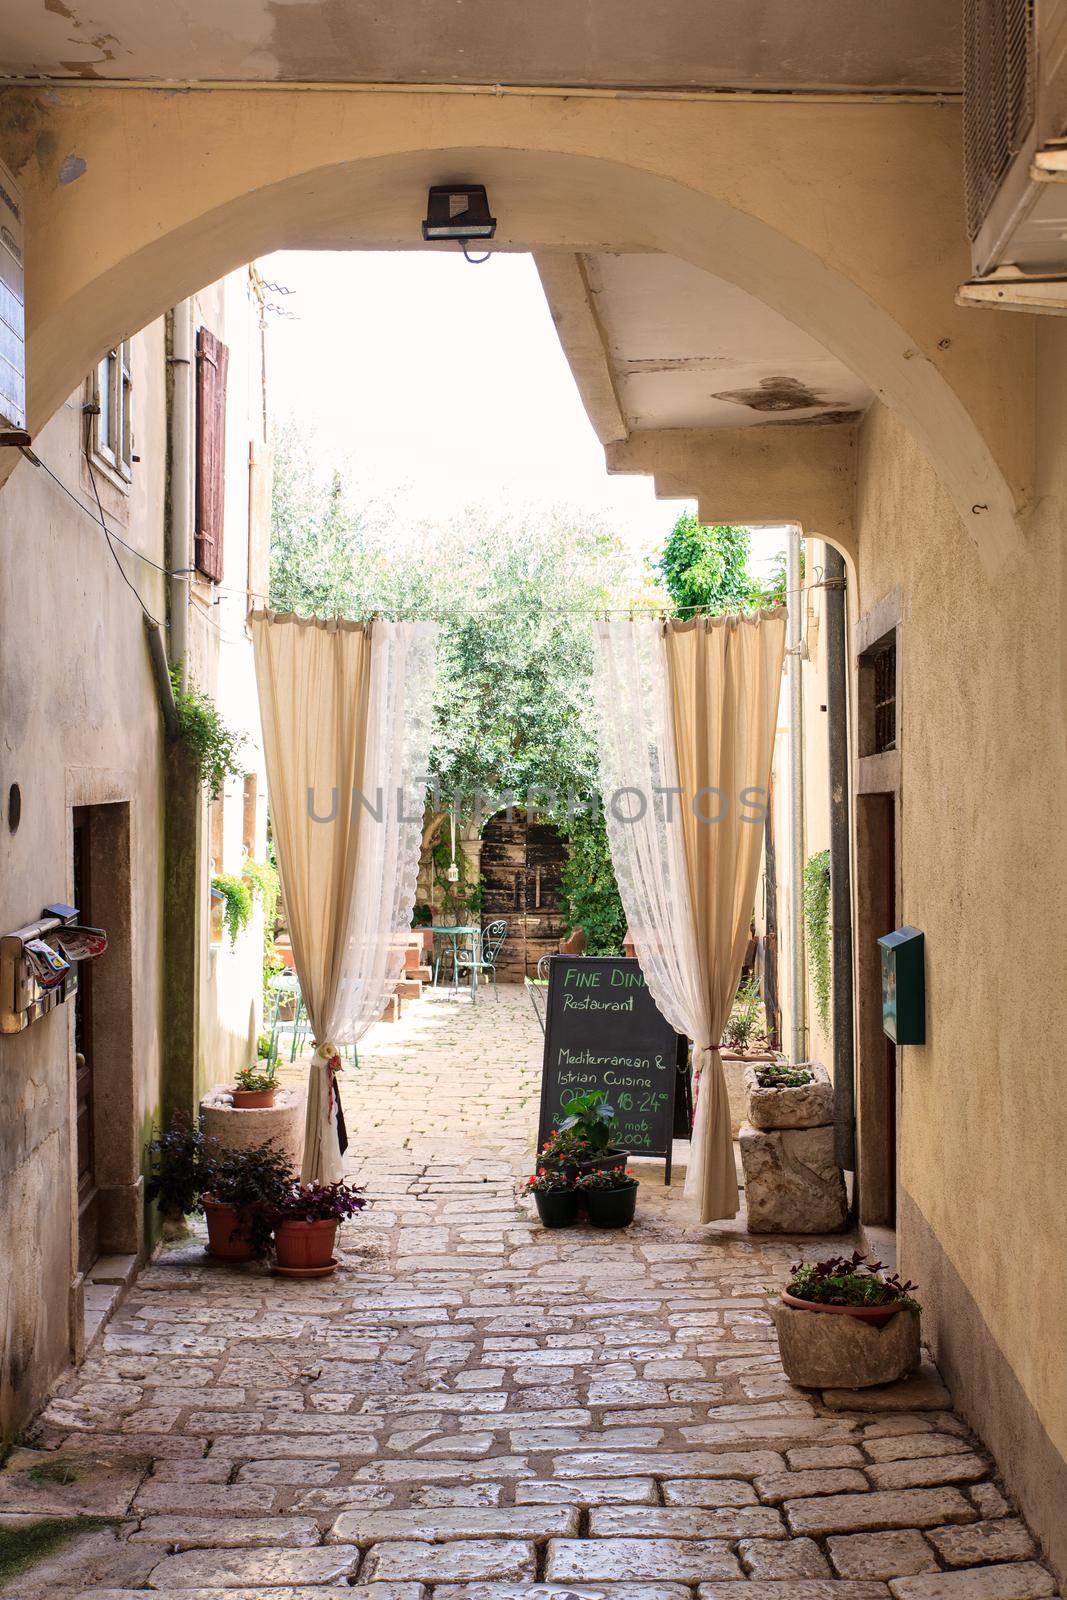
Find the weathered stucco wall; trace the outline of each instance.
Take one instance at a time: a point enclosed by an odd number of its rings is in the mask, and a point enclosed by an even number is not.
[[[991,575],[981,565],[933,471],[914,441],[883,407],[875,406],[861,432],[858,514],[860,613],[902,586],[898,703],[901,731],[900,920],[925,930],[928,1043],[900,1050],[899,1216],[902,1269],[921,1282],[925,1328],[962,1404],[993,1448],[1062,1569],[1067,1565],[1063,1504],[1067,1504],[1067,1368],[1062,1359],[1067,1292],[1062,1264],[1067,1225],[1067,1192],[1060,1178],[1067,1139],[1067,1101],[1058,1089],[1060,1042],[1067,1031],[1067,940],[1063,915],[1067,875],[1062,820],[1065,777],[1065,676],[1067,453],[1063,431],[1067,386],[1067,326],[1040,318],[1038,500],[1021,557]]]
[[[45,904],[73,898],[71,804],[125,801],[129,807],[130,850],[129,937],[133,973],[131,1049],[118,1062],[97,1061],[98,1089],[107,1105],[107,1125],[124,1150],[115,1184],[136,1185],[143,1142],[157,1102],[159,1073],[161,730],[140,609],[116,569],[99,526],[29,461],[22,460],[0,496],[0,544],[4,551],[5,582],[0,587],[0,795],[0,925],[8,931],[36,918]],[[76,1332],[76,1217],[71,1133],[73,1098],[73,1003],[66,1003],[19,1035],[0,1036],[0,1431],[6,1434],[21,1423],[70,1355]],[[101,481],[101,492],[118,534],[161,563],[165,449],[162,337],[158,323],[133,343],[133,382],[138,404],[136,449],[141,455],[129,497]],[[85,391],[79,388],[34,442],[39,456],[85,503],[92,503],[82,453]],[[121,557],[149,609],[162,618],[165,604],[162,576],[130,555]],[[10,832],[6,798],[12,782],[22,787],[22,817],[17,832]],[[105,1249],[130,1248],[129,1238],[104,1239]],[[141,1210],[134,1190],[134,1205],[125,1208],[126,1223]]]

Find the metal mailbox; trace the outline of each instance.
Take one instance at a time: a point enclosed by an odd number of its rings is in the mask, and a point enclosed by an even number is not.
[[[53,947],[58,931],[71,927],[77,922],[77,908],[59,905],[46,908],[40,920],[0,937],[0,1033],[9,1034],[20,1032],[76,993],[78,985],[77,962],[70,962],[68,971],[51,987],[46,987],[40,980],[26,947],[36,940]]]
[[[898,1045],[921,1045],[925,1043],[925,965],[923,932],[910,926],[904,926],[880,938],[883,1032]]]

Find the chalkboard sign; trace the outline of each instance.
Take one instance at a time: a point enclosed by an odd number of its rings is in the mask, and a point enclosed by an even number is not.
[[[603,1091],[617,1112],[618,1144],[636,1156],[651,1156],[666,1160],[666,1183],[670,1181],[672,1141],[676,1133],[689,1137],[690,1109],[686,1040],[670,1027],[651,998],[637,959],[556,955],[550,959],[545,1025],[545,1043],[538,1148],[566,1114],[570,1101],[588,1092]]]

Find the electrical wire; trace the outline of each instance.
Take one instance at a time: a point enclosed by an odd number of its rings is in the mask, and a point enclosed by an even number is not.
[[[73,492],[36,452],[23,445],[21,451],[34,465],[39,466],[64,494],[102,529],[120,572],[147,616],[152,617],[129,579],[113,547],[113,542],[165,577],[191,583],[195,569],[167,569],[130,544],[107,526],[88,453],[88,432],[85,456],[99,511],[95,511]],[[634,618],[640,615],[652,619],[669,616],[690,617],[715,614],[710,606],[664,606],[662,602],[640,600],[628,605],[595,608],[569,607],[540,607],[541,611],[548,615],[607,619],[613,616]],[[392,620],[464,620],[508,614],[506,606],[485,606],[435,610],[431,618],[421,614],[398,615]],[[775,603],[780,605],[793,594],[802,595],[818,589],[840,587],[842,580],[825,578],[821,566],[812,568],[818,577],[793,589],[781,589]],[[215,596],[230,595],[260,602],[271,610],[269,594],[217,583],[214,587]],[[244,642],[244,638],[225,634],[221,626],[203,615],[201,619],[232,643]],[[397,613],[404,613],[409,608],[399,607]]]
[[[92,463],[90,448],[91,440],[92,418],[94,414],[99,414],[99,407],[94,409],[86,408],[86,428],[84,450],[89,476],[97,506],[99,523],[103,531],[109,551],[124,582],[134,595],[146,619],[158,628],[162,626],[145,604],[138,590],[126,572],[112,542],[112,538],[107,523]]]

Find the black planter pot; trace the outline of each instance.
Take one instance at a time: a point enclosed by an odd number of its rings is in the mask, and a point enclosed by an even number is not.
[[[576,1161],[553,1158],[538,1158],[538,1164],[552,1170],[561,1170],[572,1184],[579,1175],[595,1170],[608,1170],[626,1167],[630,1156],[630,1151],[611,1147],[594,1158],[583,1161]]]
[[[578,1195],[574,1189],[552,1191],[534,1191],[534,1197],[540,1221],[547,1228],[563,1227],[573,1225],[578,1219]]]
[[[633,1179],[625,1189],[588,1189],[580,1192],[589,1223],[594,1227],[605,1229],[621,1229],[630,1225],[635,1217],[638,1181]]]

